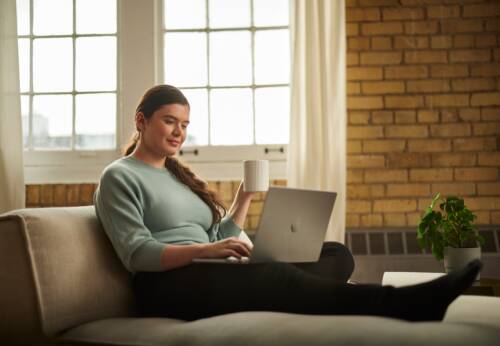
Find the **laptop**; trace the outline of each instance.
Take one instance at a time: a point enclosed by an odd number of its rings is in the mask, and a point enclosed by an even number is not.
[[[315,262],[319,260],[322,246],[337,195],[335,192],[279,187],[270,187],[268,191],[250,257],[244,257],[240,259],[233,257],[212,259],[208,258],[194,258],[193,263],[221,263],[238,264],[276,262]]]

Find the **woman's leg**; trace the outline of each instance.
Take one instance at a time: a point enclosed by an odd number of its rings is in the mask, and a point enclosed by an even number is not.
[[[338,282],[307,273],[288,263],[249,264],[245,265],[219,264],[193,264],[185,267],[163,272],[138,273],[134,276],[133,287],[139,311],[142,315],[170,317],[191,320],[223,314],[242,311],[273,311],[312,314],[363,314],[385,316],[413,320],[438,320],[442,318],[448,304],[472,284],[482,265],[477,260],[464,269],[424,284],[400,288],[375,285],[352,285]]]
[[[354,259],[349,249],[343,244],[336,242],[325,242],[322,247],[320,258],[317,262],[309,263],[292,263],[298,268],[312,274],[326,278],[330,278],[339,282],[347,282],[351,276],[354,270]]]

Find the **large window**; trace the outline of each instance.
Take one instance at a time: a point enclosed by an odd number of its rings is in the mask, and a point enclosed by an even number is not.
[[[19,50],[21,101],[24,146],[27,151],[40,150],[116,150],[117,93],[117,0],[17,0],[18,45]]]
[[[185,146],[249,146],[287,143],[289,134],[289,77],[290,63],[289,40],[289,9],[288,0],[163,0],[163,82],[180,87],[186,95],[191,105],[191,121]]]

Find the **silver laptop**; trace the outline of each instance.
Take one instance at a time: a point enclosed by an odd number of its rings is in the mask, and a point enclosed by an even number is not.
[[[286,262],[313,262],[318,261],[337,194],[333,192],[279,187],[269,187],[255,239],[253,249],[249,258],[238,259],[234,257],[213,259],[195,258],[192,262],[205,263],[230,263],[237,264],[271,262],[275,261]]]

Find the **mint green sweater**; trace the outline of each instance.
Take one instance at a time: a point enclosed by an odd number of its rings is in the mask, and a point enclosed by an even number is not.
[[[232,236],[238,237],[241,230],[228,215],[221,222],[212,226],[212,214],[207,204],[166,169],[155,168],[133,157],[133,156],[118,159],[105,168],[100,179],[99,185],[94,195],[94,204],[97,215],[116,252],[126,268],[131,272],[144,271],[162,271],[161,256],[168,244],[188,244],[212,242]]]

